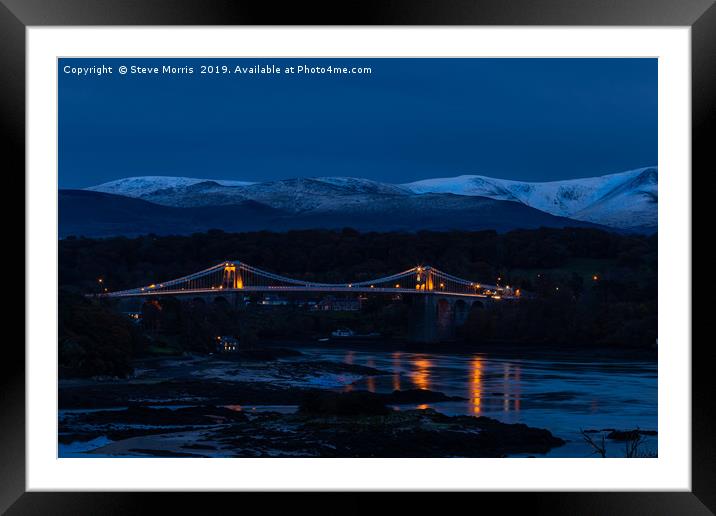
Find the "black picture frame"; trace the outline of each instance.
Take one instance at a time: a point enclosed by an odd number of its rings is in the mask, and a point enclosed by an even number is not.
[[[217,0],[0,0],[0,97],[2,133],[8,148],[4,156],[6,180],[18,189],[23,185],[25,158],[25,31],[28,26],[151,25],[520,25],[691,26],[692,49],[692,168],[702,174],[715,170],[712,137],[716,107],[716,7],[713,0],[457,0],[380,0],[356,2],[337,2],[327,5],[298,2],[281,5],[271,1]],[[478,493],[480,507],[487,501],[497,503],[501,511],[525,510],[534,513],[567,514],[713,514],[716,510],[716,467],[714,382],[715,348],[708,340],[694,340],[692,348],[692,492],[532,493]],[[168,513],[174,506],[185,512],[190,508],[185,495],[134,493],[46,493],[26,492],[25,433],[25,353],[16,340],[7,338],[0,363],[0,510],[12,514],[132,514],[150,511],[157,500]],[[349,494],[340,504],[350,512],[370,510],[377,504],[372,495]],[[205,494],[193,502],[204,511],[222,502],[228,495]],[[263,503],[270,511],[277,501],[271,494],[243,495],[242,503]],[[317,506],[316,494],[293,495],[289,503],[294,511],[299,505]],[[420,495],[404,502],[408,511],[410,504],[424,504]]]

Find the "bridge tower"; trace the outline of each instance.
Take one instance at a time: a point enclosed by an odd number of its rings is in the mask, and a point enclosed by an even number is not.
[[[416,290],[425,291],[434,291],[434,273],[431,267],[417,267],[415,270]]]
[[[240,270],[238,272],[235,264],[232,263],[225,265],[224,269],[223,284],[224,288],[239,289],[243,289],[243,279]]]

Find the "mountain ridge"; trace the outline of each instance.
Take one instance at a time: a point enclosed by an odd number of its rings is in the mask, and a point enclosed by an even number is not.
[[[507,200],[512,199],[554,215],[563,216],[624,229],[642,226],[657,226],[658,178],[657,166],[636,169],[602,176],[546,182],[527,182],[490,178],[486,176],[464,175],[451,178],[428,179],[402,185],[418,193],[437,192],[485,196]],[[622,195],[621,199],[617,198],[617,193]],[[606,203],[610,198],[612,203]]]
[[[354,212],[358,210],[374,213],[379,206],[385,212],[390,211],[390,203],[405,206],[410,203],[429,211],[446,211],[440,203],[456,204],[447,194],[465,198],[478,197],[505,202],[515,202],[553,216],[567,218],[622,230],[655,231],[657,223],[658,191],[658,167],[642,168],[596,177],[546,182],[524,182],[473,175],[429,179],[403,184],[394,184],[366,179],[335,176],[285,179],[261,182],[218,180],[164,176],[143,176],[120,179],[84,189],[88,191],[108,193],[144,200],[159,205],[178,208],[194,208],[210,206],[231,206],[253,201],[276,210],[302,216]],[[427,195],[435,202],[433,206],[417,198]]]

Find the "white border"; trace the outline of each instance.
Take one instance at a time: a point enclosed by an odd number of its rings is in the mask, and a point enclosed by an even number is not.
[[[27,275],[27,486],[29,490],[232,490],[236,489],[511,490],[690,490],[691,408],[690,385],[690,271],[690,29],[682,27],[660,28],[503,28],[386,28],[32,28],[27,32],[27,271],[43,271]],[[659,343],[659,459],[234,459],[56,459],[56,360],[56,298],[47,287],[57,284],[56,269],[49,265],[57,254],[56,133],[56,57],[167,56],[377,57],[382,56],[589,57],[659,57]]]

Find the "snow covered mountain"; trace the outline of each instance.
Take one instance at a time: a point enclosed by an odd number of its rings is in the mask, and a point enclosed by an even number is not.
[[[433,179],[398,185],[358,178],[336,177],[298,178],[256,183],[251,182],[156,176],[126,178],[91,187],[86,190],[130,197],[169,207],[190,208],[244,205],[248,203],[256,203],[287,214],[314,216],[318,219],[340,213],[364,213],[388,212],[391,205],[405,207],[412,206],[421,211],[420,216],[427,216],[445,209],[455,210],[459,199],[481,197],[523,205],[551,215],[623,229],[654,231],[657,223],[657,167],[650,167],[605,176],[543,183],[514,181],[474,175]]]
[[[429,179],[401,185],[417,194],[434,193],[450,193],[458,195],[479,196],[500,200],[512,200],[554,215],[625,229],[644,229],[655,228],[657,224],[658,190],[658,167],[648,167],[597,177],[549,182],[524,182],[492,178],[474,175],[466,175],[450,178]]]
[[[159,176],[141,176],[124,178],[112,181],[95,186],[86,188],[86,190],[95,191],[138,198],[151,195],[159,191],[181,189],[200,183],[206,182],[210,182],[226,186],[245,186],[253,183],[243,181],[221,180],[212,180],[183,177]]]
[[[88,190],[137,198],[165,206],[188,207],[227,205],[239,204],[248,201],[255,201],[274,208],[296,213],[323,208],[366,203],[383,196],[414,195],[409,189],[400,186],[363,179],[339,177],[313,178],[299,178],[257,183],[233,181],[201,180],[186,178],[162,178],[154,184],[153,177],[119,180],[88,188]]]

